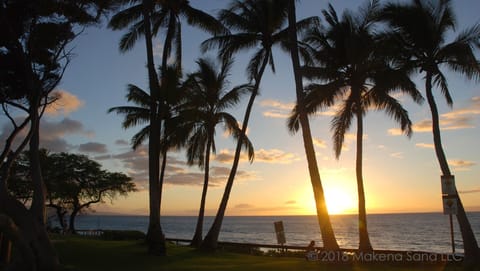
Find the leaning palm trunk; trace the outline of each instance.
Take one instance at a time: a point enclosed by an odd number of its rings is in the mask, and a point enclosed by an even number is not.
[[[295,80],[297,100],[297,107],[302,130],[302,134],[311,182],[315,199],[317,213],[317,217],[321,232],[324,248],[330,250],[337,250],[339,249],[330,220],[327,207],[316,158],[309,122],[303,106],[303,99],[304,95],[302,83],[302,77],[299,71],[300,69],[300,64],[298,54],[296,30],[296,24],[295,5],[294,0],[289,0],[289,31],[291,56]]]
[[[466,266],[480,266],[480,251],[478,244],[467,216],[461,200],[457,192],[457,197],[458,205],[456,218],[459,224],[463,242],[465,255],[464,262]],[[426,78],[426,94],[432,115],[432,128],[435,151],[443,176],[448,177],[453,177],[449,168],[448,164],[441,141],[438,110],[434,98],[432,91],[432,78],[431,74],[427,73]]]
[[[211,251],[216,249],[218,245],[218,239],[223,221],[229,198],[239,163],[242,146],[242,144],[246,137],[246,132],[250,116],[256,96],[257,96],[261,80],[266,67],[268,63],[268,57],[265,57],[259,71],[256,76],[255,80],[255,84],[248,102],[242,126],[241,132],[239,136],[237,144],[231,171],[225,187],[224,193],[218,210],[213,223],[202,243],[199,249],[206,251]]]
[[[196,229],[192,240],[191,245],[195,247],[199,247],[201,244],[202,240],[203,228],[205,208],[207,191],[208,190],[209,176],[209,168],[210,152],[212,141],[210,138],[207,143],[207,145],[205,153],[205,164],[204,181],[201,199],[201,201],[199,213],[197,221]]]
[[[357,118],[357,133],[356,137],[357,142],[356,151],[356,174],[357,182],[358,204],[358,209],[359,215],[358,219],[359,235],[359,251],[372,251],[373,249],[369,237],[367,225],[366,208],[366,204],[364,188],[363,177],[363,116],[361,106],[356,106],[358,107]]]
[[[153,57],[153,51],[151,27],[150,12],[151,1],[143,0],[143,6],[144,26],[147,56],[147,64],[150,93],[152,99],[150,107],[150,124],[148,153],[149,151],[149,225],[146,239],[149,253],[157,255],[166,255],[165,238],[162,231],[160,221],[160,203],[159,178],[160,144],[160,125],[157,110],[157,102],[159,94],[158,78],[155,69]]]

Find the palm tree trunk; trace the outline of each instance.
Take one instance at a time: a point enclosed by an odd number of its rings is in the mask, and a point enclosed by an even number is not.
[[[357,115],[356,156],[356,170],[358,201],[358,209],[359,215],[358,219],[359,235],[359,251],[372,251],[373,249],[369,237],[367,225],[366,208],[366,204],[364,188],[363,179],[363,117],[361,105],[357,104]]]
[[[218,210],[213,223],[199,248],[204,251],[212,251],[216,249],[218,245],[218,239],[223,221],[229,198],[239,163],[243,140],[245,139],[247,128],[250,116],[256,96],[257,96],[261,80],[266,67],[268,63],[268,57],[265,57],[258,73],[255,79],[255,84],[247,106],[243,121],[242,128],[237,144],[231,171],[225,187],[224,193]]]
[[[289,25],[290,49],[296,88],[297,106],[300,117],[300,122],[302,130],[302,134],[311,182],[314,194],[316,206],[318,223],[319,223],[324,248],[330,250],[338,250],[339,248],[330,220],[327,207],[316,158],[308,117],[304,110],[303,102],[304,94],[303,89],[302,76],[300,73],[300,63],[298,55],[296,21],[296,17],[295,4],[294,0],[289,0]]]
[[[157,110],[157,105],[160,89],[154,63],[150,14],[153,4],[151,0],[143,0],[144,9],[143,13],[145,24],[145,36],[147,56],[147,66],[149,77],[149,84],[152,100],[150,108],[149,157],[149,225],[146,239],[149,253],[156,255],[166,255],[165,238],[162,231],[160,223],[160,216],[159,181],[160,131],[160,125]]]
[[[159,209],[160,216],[161,218],[161,214],[162,198],[163,190],[164,178],[167,161],[167,155],[168,149],[164,149],[162,153],[162,163],[160,172],[159,185]]]
[[[212,139],[209,139],[207,143],[206,151],[205,156],[205,163],[204,182],[202,194],[201,199],[200,208],[197,223],[196,228],[193,239],[192,238],[191,246],[198,247],[200,247],[202,240],[203,228],[205,208],[207,191],[208,190],[209,176],[209,169],[210,151],[211,147]]]
[[[457,191],[457,198],[458,208],[456,217],[459,224],[463,242],[465,255],[464,262],[465,266],[480,266],[480,250],[476,239],[462,203]],[[434,98],[432,91],[432,75],[427,72],[426,77],[426,92],[427,100],[429,104],[432,116],[432,128],[434,145],[436,154],[443,176],[454,178],[450,171],[441,141],[438,110]]]

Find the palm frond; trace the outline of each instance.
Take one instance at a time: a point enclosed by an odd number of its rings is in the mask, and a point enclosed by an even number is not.
[[[265,60],[266,58],[268,59],[270,55],[271,52],[268,51],[264,49],[261,49],[256,52],[252,58],[251,58],[247,67],[247,72],[249,79],[249,80],[253,80],[257,77],[259,72],[260,66]]]
[[[398,100],[390,96],[384,91],[372,91],[370,97],[372,99],[375,106],[377,110],[384,110],[387,114],[389,116],[393,119],[400,124],[401,130],[403,132],[410,138],[412,134],[412,123],[408,115],[408,113],[399,102]]]
[[[119,44],[119,48],[121,52],[125,52],[131,50],[139,38],[143,37],[144,35],[144,21],[139,21],[130,27],[127,33],[124,34],[121,39]]]
[[[132,137],[131,142],[132,147],[135,151],[144,141],[148,140],[150,131],[150,126],[146,126],[143,128]]]
[[[351,125],[352,120],[354,116],[354,110],[352,110],[354,102],[353,99],[347,99],[342,105],[340,109],[336,113],[334,117],[331,122],[332,125],[331,128],[333,132],[334,149],[336,158],[339,158],[342,150],[345,136],[346,133],[349,129]]]
[[[132,24],[134,24],[143,19],[143,5],[141,4],[139,5],[135,5],[122,10],[114,15],[113,15],[108,24],[108,28],[112,29],[113,30],[118,30],[123,29]]]
[[[181,11],[181,15],[183,15],[187,20],[188,24],[198,27],[203,30],[208,32],[213,35],[226,34],[228,31],[222,23],[214,17],[198,9],[193,8],[189,5],[184,5]]]
[[[453,105],[453,100],[450,94],[449,88],[448,87],[448,83],[446,78],[442,72],[439,71],[435,74],[434,79],[434,84],[440,87],[441,92],[444,96],[448,105],[451,106]]]

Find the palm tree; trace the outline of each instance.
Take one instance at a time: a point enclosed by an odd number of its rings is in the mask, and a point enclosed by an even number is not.
[[[160,212],[164,174],[167,160],[167,153],[169,149],[181,147],[186,141],[186,134],[183,129],[174,129],[174,123],[179,120],[174,118],[178,107],[182,102],[185,96],[183,90],[180,86],[181,74],[176,66],[170,66],[164,74],[167,78],[160,87],[161,93],[167,93],[164,105],[166,109],[161,116],[159,111],[156,112],[158,120],[164,123],[163,135],[160,139],[160,144],[159,148],[163,158],[156,189],[158,201],[158,220],[160,223]],[[122,126],[126,129],[143,124],[148,124],[133,136],[131,142],[133,149],[135,149],[151,136],[151,132],[152,126],[150,121],[151,117],[151,109],[152,99],[150,95],[139,87],[130,84],[127,89],[127,93],[126,97],[129,102],[133,102],[137,106],[122,106],[110,108],[108,112],[114,112],[125,116]],[[159,223],[159,229],[162,237],[163,232]]]
[[[157,73],[155,69],[153,49],[153,45],[152,20],[151,16],[154,11],[155,6],[152,0],[139,0],[135,2],[140,4],[129,7],[113,16],[109,23],[109,27],[115,30],[119,30],[131,25],[129,31],[123,36],[119,46],[121,51],[125,52],[131,49],[141,36],[145,36],[145,41],[147,57],[147,66],[150,95],[149,106],[149,142],[148,146],[149,160],[149,225],[146,239],[148,246],[148,251],[153,254],[166,255],[165,239],[160,224],[160,211],[159,186],[158,182],[159,178],[160,134],[160,121],[158,117],[160,89]]]
[[[453,178],[444,151],[441,140],[438,110],[433,93],[433,88],[438,87],[450,107],[453,102],[442,68],[446,67],[465,76],[469,79],[480,79],[480,66],[472,48],[479,45],[480,35],[480,24],[476,24],[462,32],[450,42],[447,42],[447,36],[456,29],[456,22],[451,0],[431,1],[413,0],[409,3],[390,3],[385,6],[382,17],[391,27],[392,36],[396,44],[401,44],[397,51],[398,54],[405,57],[400,61],[406,66],[424,74],[426,96],[432,115],[432,128],[435,151],[444,178]],[[474,234],[465,212],[463,205],[457,193],[458,205],[457,217],[463,239],[465,254],[465,261],[466,265],[480,264],[480,251]]]
[[[205,41],[201,46],[204,51],[218,46],[219,52],[219,56],[223,59],[230,59],[234,54],[251,49],[257,49],[250,61],[247,68],[249,79],[254,81],[254,85],[247,106],[242,124],[242,128],[236,148],[233,162],[231,170],[220,205],[213,223],[204,240],[201,246],[201,250],[216,250],[218,238],[239,162],[242,145],[245,137],[253,104],[258,93],[261,80],[266,67],[269,63],[274,73],[275,69],[273,58],[272,47],[276,44],[280,43],[284,38],[286,31],[282,31],[286,18],[286,3],[284,0],[280,1],[266,0],[251,0],[237,1],[232,2],[229,8],[220,11],[219,15],[219,19],[224,25],[237,32],[213,37]]]
[[[315,29],[307,33],[306,39],[316,51],[314,52],[315,60],[318,66],[304,68],[304,75],[311,79],[320,79],[322,83],[313,83],[307,86],[307,92],[304,102],[304,110],[311,115],[321,108],[333,105],[336,101],[341,100],[341,104],[332,121],[334,148],[337,160],[340,156],[346,132],[351,128],[352,118],[356,118],[356,173],[358,192],[359,228],[359,251],[371,251],[372,247],[369,238],[367,226],[364,185],[362,168],[363,136],[363,118],[369,109],[385,110],[387,114],[400,124],[401,130],[411,136],[411,122],[406,111],[395,98],[389,95],[393,92],[399,91],[409,94],[417,102],[421,102],[421,96],[405,70],[396,69],[391,66],[384,55],[378,54],[383,45],[373,33],[373,25],[375,17],[379,10],[379,1],[372,1],[356,15],[346,10],[340,20],[331,4],[323,13],[329,27],[325,29]],[[298,112],[295,113],[289,124],[290,128],[298,129]]]
[[[192,165],[196,163],[205,170],[204,175],[204,180],[200,208],[195,233],[191,245],[198,247],[202,243],[203,224],[206,198],[209,180],[209,173],[210,153],[216,153],[215,138],[215,129],[217,125],[222,124],[225,130],[238,137],[241,130],[235,117],[224,111],[224,110],[237,104],[242,96],[252,89],[250,85],[242,85],[235,87],[228,91],[225,90],[228,85],[227,79],[232,62],[224,62],[219,71],[217,70],[216,65],[213,61],[202,58],[197,61],[198,67],[197,71],[189,75],[185,83],[186,87],[189,92],[188,99],[184,105],[187,109],[181,113],[187,112],[191,116],[195,116],[192,120],[194,123],[192,131],[188,141],[187,148],[188,163]],[[252,144],[247,139],[243,142],[248,150],[249,159],[252,160],[254,152]]]
[[[120,50],[124,52],[132,48],[138,39],[144,35],[146,41],[147,65],[151,101],[150,107],[149,154],[149,177],[150,217],[147,241],[151,253],[165,255],[165,242],[160,223],[160,188],[158,183],[160,171],[159,165],[161,149],[160,142],[161,129],[159,116],[165,113],[163,96],[160,92],[160,87],[154,63],[152,39],[158,32],[161,27],[167,27],[162,63],[162,74],[167,73],[167,63],[173,42],[176,41],[176,48],[178,68],[181,71],[181,31],[179,15],[185,16],[189,23],[210,30],[214,34],[224,29],[213,17],[199,10],[192,8],[187,0],[162,0],[158,1],[146,0],[123,1],[133,4],[112,17],[109,23],[110,28],[117,30],[129,27],[127,32],[120,41]]]
[[[149,3],[150,7],[150,15],[152,36],[156,36],[161,28],[165,28],[166,32],[163,46],[162,59],[162,72],[166,71],[167,63],[172,51],[173,46],[175,49],[175,61],[178,63],[177,68],[181,69],[182,52],[181,23],[180,18],[184,17],[190,25],[195,26],[214,35],[222,33],[226,31],[222,24],[212,16],[198,9],[193,8],[190,4],[188,0],[157,0]],[[145,20],[141,13],[142,9],[143,1],[137,0],[131,2],[136,3],[113,16],[109,24],[112,29],[121,29],[131,25],[128,31],[122,38],[120,44],[121,50],[127,50],[133,47],[138,38],[144,34]]]
[[[335,250],[339,249],[329,217],[322,184],[317,163],[311,131],[309,121],[303,105],[303,102],[305,95],[303,88],[302,75],[300,69],[300,65],[297,35],[296,21],[295,0],[289,0],[288,12],[290,52],[291,56],[295,82],[296,90],[298,119],[302,129],[302,134],[309,172],[316,204],[317,217],[321,232],[324,248],[328,250]]]

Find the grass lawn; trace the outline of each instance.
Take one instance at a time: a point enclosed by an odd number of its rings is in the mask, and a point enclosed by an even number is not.
[[[261,270],[289,271],[294,270],[333,270],[337,271],[390,270],[402,271],[411,270],[463,270],[455,266],[436,266],[432,265],[420,266],[411,266],[376,264],[353,265],[349,264],[337,265],[314,262],[309,262],[300,258],[257,256],[225,252],[219,252],[212,254],[204,254],[190,248],[172,245],[168,245],[168,256],[162,257],[151,256],[146,253],[146,248],[141,241],[108,241],[78,237],[60,237],[53,240],[59,254],[61,262],[70,270],[78,270],[99,271],[110,270],[114,271],[131,270],[243,270],[252,271]]]

